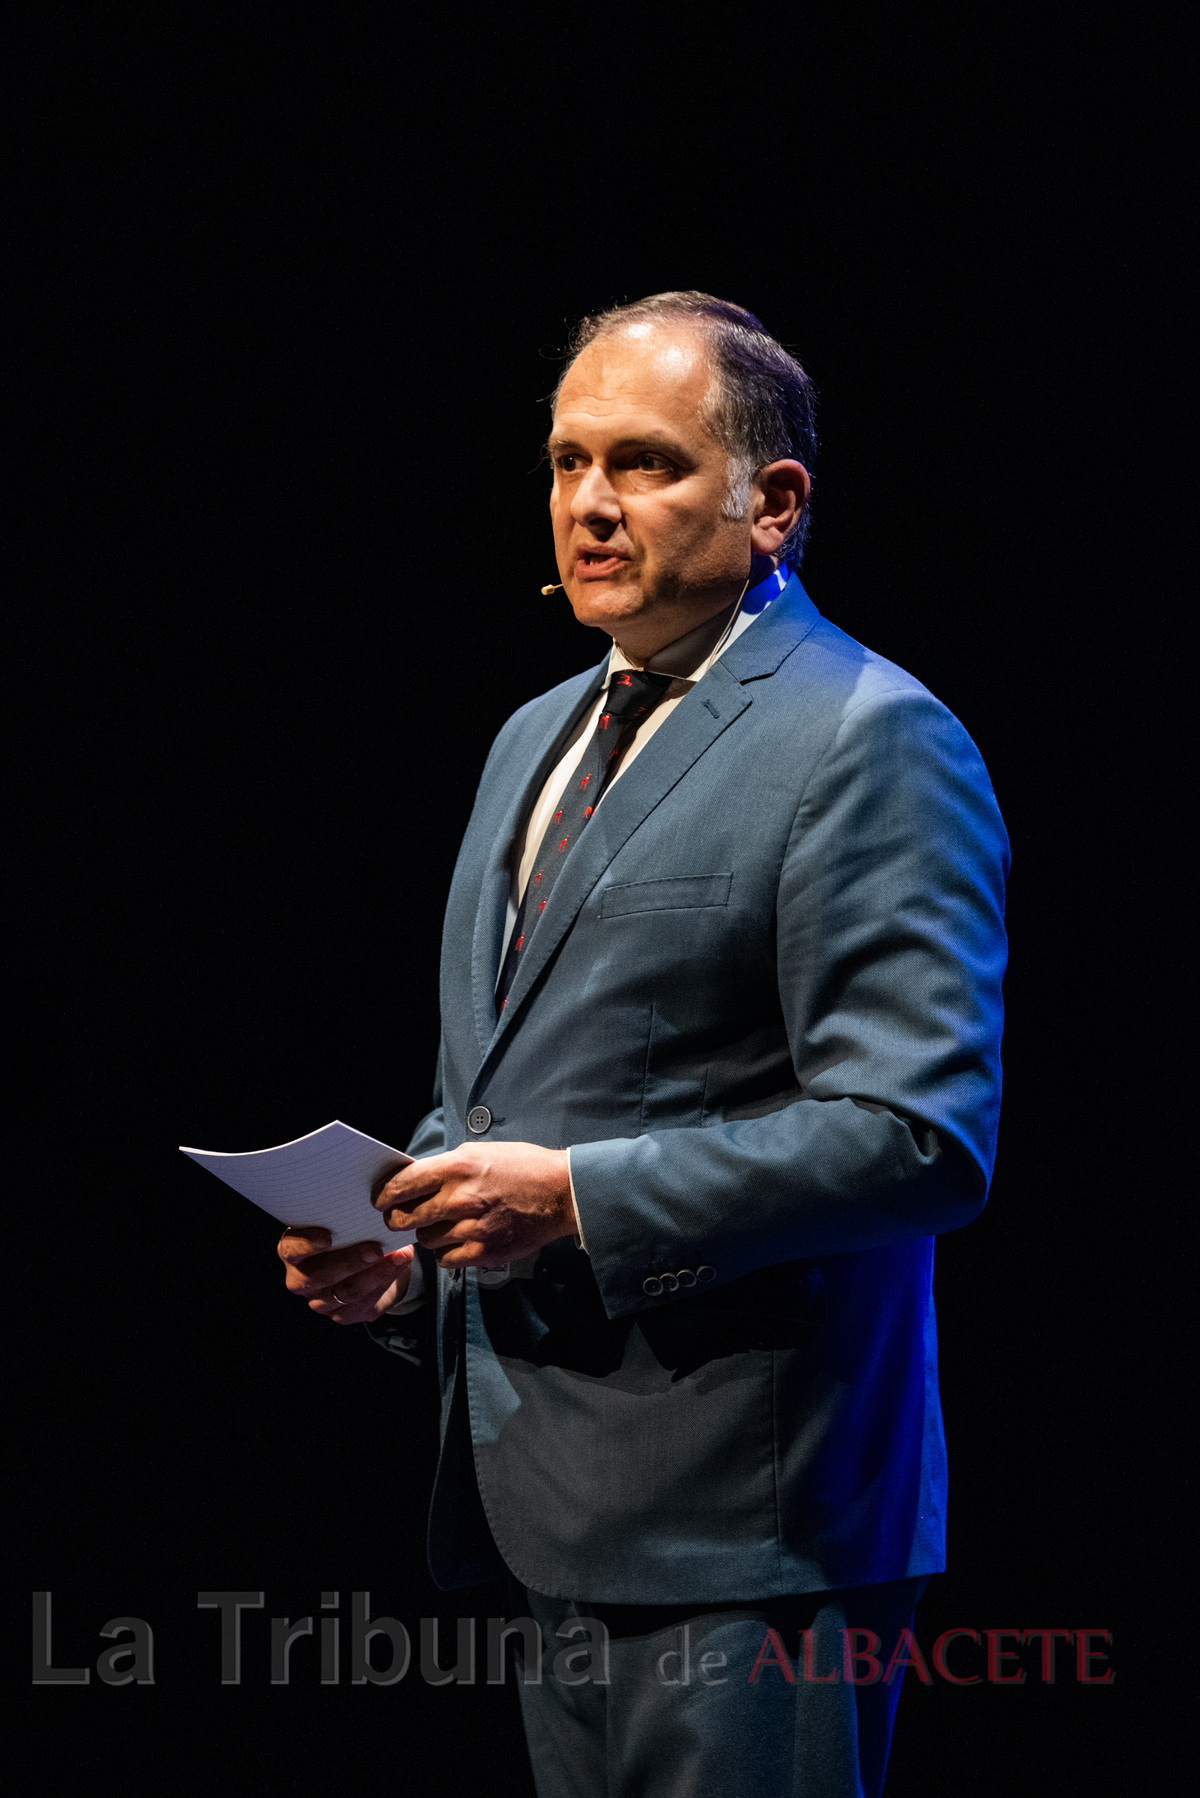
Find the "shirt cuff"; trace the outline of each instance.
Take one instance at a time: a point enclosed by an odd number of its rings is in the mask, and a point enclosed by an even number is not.
[[[568,1175],[571,1199],[575,1220],[576,1229],[577,1247],[586,1252],[586,1244],[584,1238],[583,1228],[578,1206],[571,1167],[571,1149],[567,1148],[568,1164]]]
[[[423,1268],[419,1257],[414,1254],[410,1266],[410,1280],[403,1299],[390,1307],[384,1315],[404,1315],[417,1309],[425,1300],[425,1282]]]

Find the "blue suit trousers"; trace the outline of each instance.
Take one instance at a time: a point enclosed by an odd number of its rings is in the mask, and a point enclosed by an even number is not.
[[[898,1666],[886,1684],[882,1676],[903,1628],[909,1628],[926,1579],[916,1579],[746,1604],[652,1607],[597,1604],[549,1598],[513,1582],[512,1601],[539,1624],[544,1644],[540,1684],[520,1683],[521,1703],[538,1798],[880,1798],[904,1667]],[[865,1657],[849,1664],[860,1684],[846,1680],[845,1631],[856,1631],[849,1644],[857,1652],[879,1642],[874,1662]]]

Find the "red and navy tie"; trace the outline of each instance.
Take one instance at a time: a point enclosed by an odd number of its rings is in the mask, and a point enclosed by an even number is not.
[[[498,1010],[504,1007],[522,958],[571,849],[591,817],[603,791],[641,724],[663,699],[672,677],[633,670],[614,674],[596,728],[547,827],[516,920],[497,993]]]

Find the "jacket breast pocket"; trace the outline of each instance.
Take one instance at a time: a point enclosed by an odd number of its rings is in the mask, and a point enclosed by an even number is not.
[[[727,906],[733,872],[706,875],[657,879],[643,882],[612,884],[603,891],[599,916],[604,919],[646,912]]]

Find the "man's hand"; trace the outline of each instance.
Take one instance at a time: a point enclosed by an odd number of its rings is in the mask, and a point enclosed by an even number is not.
[[[403,1298],[409,1283],[414,1248],[404,1247],[387,1254],[376,1243],[365,1242],[330,1250],[330,1233],[323,1229],[287,1230],[278,1244],[278,1252],[285,1265],[287,1289],[307,1299],[309,1309],[342,1324],[373,1321]]]
[[[465,1144],[457,1150],[416,1160],[385,1183],[374,1197],[375,1206],[386,1214],[391,1229],[416,1228],[419,1243],[435,1252],[440,1266],[501,1265],[533,1254],[550,1242],[576,1232],[566,1150],[549,1150],[530,1143]]]

